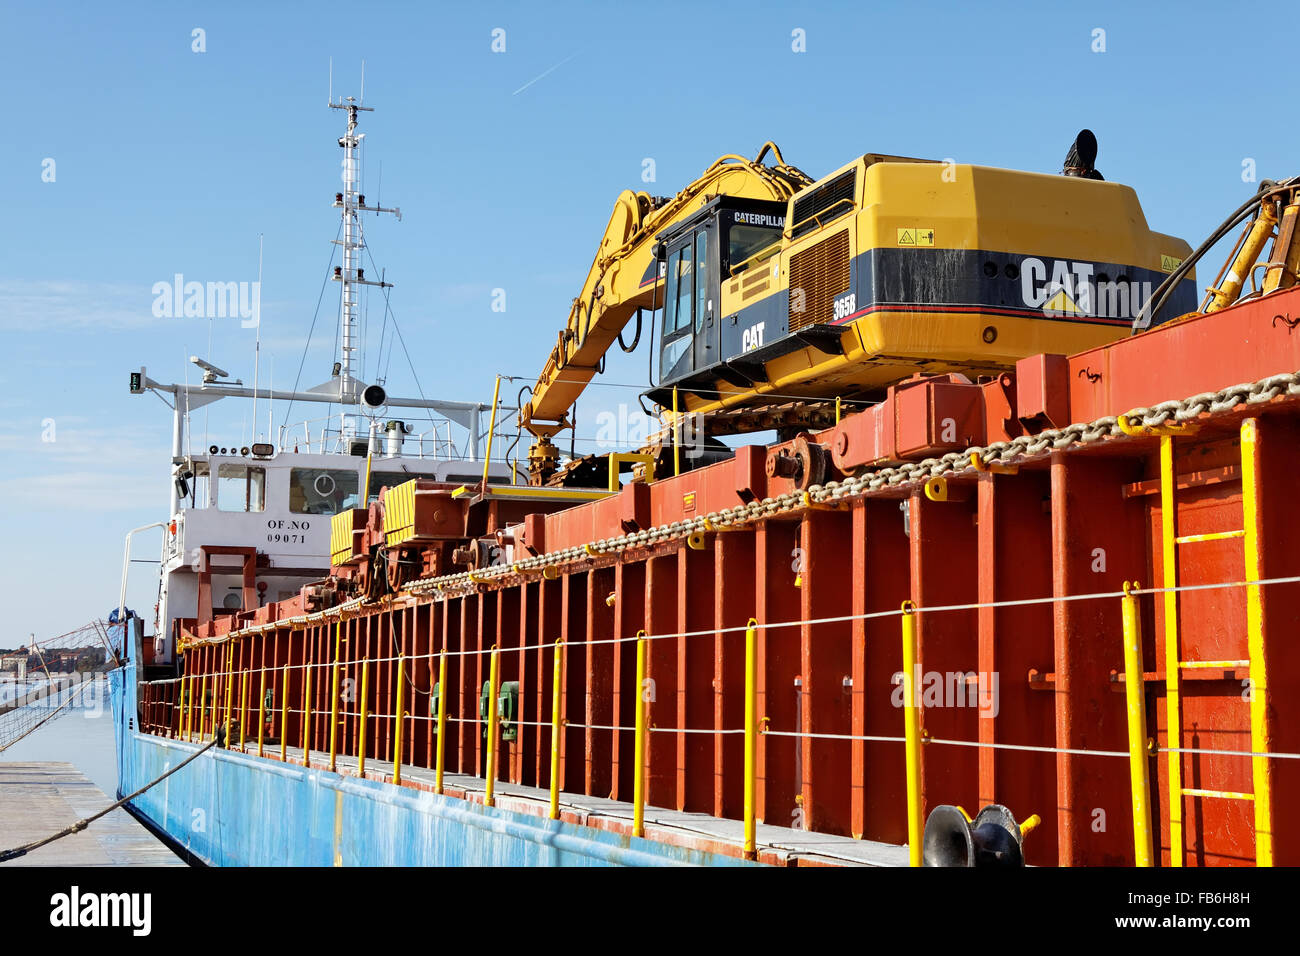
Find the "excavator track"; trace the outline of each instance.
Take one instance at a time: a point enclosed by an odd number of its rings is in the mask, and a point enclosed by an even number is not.
[[[799,432],[820,430],[836,424],[836,403],[832,401],[792,401],[783,403],[717,410],[701,415],[704,435],[711,437],[769,431],[776,431],[785,438]],[[565,462],[545,483],[552,487],[603,487],[607,481],[607,453],[580,456]],[[672,472],[672,448],[665,438],[650,442],[635,451],[654,454],[658,463],[656,470],[657,477],[665,477]],[[691,467],[714,462],[718,456],[707,455],[698,460],[692,459]]]

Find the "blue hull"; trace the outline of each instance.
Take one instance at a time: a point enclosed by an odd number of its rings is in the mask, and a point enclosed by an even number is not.
[[[453,798],[215,748],[131,802],[134,809],[178,845],[206,863],[219,866],[458,866],[747,865],[741,860],[518,813]],[[166,772],[198,749],[195,745],[139,733],[135,728],[135,667],[133,663],[110,673],[118,762],[119,796],[130,793]]]

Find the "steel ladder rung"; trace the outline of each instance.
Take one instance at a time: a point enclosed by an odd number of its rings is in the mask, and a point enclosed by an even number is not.
[[[1249,667],[1251,662],[1247,659],[1240,660],[1213,660],[1191,661],[1179,661],[1178,666],[1182,669],[1209,669],[1245,667]]]
[[[1185,788],[1180,791],[1185,796],[1227,799],[1249,801],[1253,801],[1255,797],[1253,793],[1192,788]]]
[[[1162,436],[1160,450],[1162,551],[1164,559],[1164,586],[1169,589],[1177,586],[1177,548],[1182,545],[1240,538],[1249,552],[1245,528],[1202,534],[1178,535],[1176,508],[1177,475],[1175,469],[1173,436]],[[1168,714],[1168,733],[1171,746],[1181,743],[1181,670],[1200,669],[1245,667],[1254,669],[1251,659],[1190,661],[1179,660],[1180,628],[1177,592],[1172,590],[1165,593],[1166,625],[1166,643]],[[1183,817],[1181,802],[1184,797],[1237,800],[1256,802],[1256,794],[1246,792],[1182,787],[1181,754],[1171,751],[1169,756],[1170,788],[1171,855],[1175,858],[1174,865],[1181,866]],[[1243,462],[1243,523],[1248,524],[1252,517],[1247,507],[1245,493],[1246,470]],[[1267,855],[1271,863],[1271,842]],[[1251,557],[1246,554],[1248,569]]]
[[[1236,538],[1244,538],[1245,534],[1244,528],[1229,531],[1180,536],[1174,537],[1174,544],[1179,545]]]

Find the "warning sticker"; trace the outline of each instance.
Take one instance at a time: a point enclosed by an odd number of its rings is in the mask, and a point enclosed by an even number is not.
[[[1181,266],[1183,260],[1169,255],[1161,254],[1161,270],[1167,273],[1171,273]]]
[[[934,246],[934,232],[932,228],[920,227],[918,228],[898,228],[897,233],[897,246]]]

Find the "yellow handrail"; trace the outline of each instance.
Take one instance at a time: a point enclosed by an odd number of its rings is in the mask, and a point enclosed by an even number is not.
[[[447,680],[447,654],[445,646],[440,653],[439,672],[439,685],[437,727],[437,749],[435,769],[435,793],[440,794],[444,792],[443,784],[445,760],[445,739]]]
[[[492,447],[497,413],[501,377],[499,374],[496,378],[487,447],[484,460],[483,481],[485,485],[488,481]],[[474,436],[475,444],[479,436]]]
[[[401,784],[401,764],[403,745],[403,717],[405,670],[405,655],[399,655],[398,660],[396,690],[396,701],[393,755],[394,768],[393,773],[393,784]]]
[[[280,735],[281,749],[281,762],[287,762],[288,712],[290,677],[291,672],[286,660],[286,665],[283,676],[283,685],[281,707]]]
[[[496,772],[498,721],[497,691],[499,674],[499,648],[493,644],[490,655],[488,709],[488,729],[485,775],[486,783],[484,802],[486,806],[494,806],[494,795]]]
[[[744,854],[747,859],[756,859],[756,783],[757,759],[757,620],[751,617],[746,628],[745,663],[745,720],[744,737],[745,743],[744,766]]]
[[[1273,832],[1271,805],[1271,770],[1267,754],[1269,750],[1267,680],[1260,581],[1263,577],[1259,537],[1258,418],[1245,418],[1240,425],[1241,470],[1245,562],[1248,655],[1250,660],[1250,715],[1256,856],[1256,866],[1269,867],[1273,865]]]
[[[239,714],[240,746],[241,753],[245,749],[248,706],[248,695],[251,688],[251,675],[246,671],[241,670],[240,679],[240,710]]]
[[[331,698],[330,753],[329,770],[335,773],[337,760],[337,736],[340,687],[341,616],[336,625],[336,637],[334,650]]]
[[[360,708],[359,712],[358,775],[364,779],[365,773],[365,764],[368,739],[368,691],[369,659],[362,660]]]
[[[1124,582],[1122,604],[1123,645],[1125,666],[1125,684],[1129,745],[1131,795],[1136,867],[1152,867],[1153,861],[1150,806],[1148,800],[1149,788],[1145,707],[1145,694],[1141,645],[1141,629],[1136,597],[1130,593],[1130,582]]]
[[[636,710],[634,748],[634,786],[633,791],[634,817],[633,836],[644,837],[645,776],[647,701],[645,697],[646,661],[648,640],[643,629],[637,632],[635,704]]]
[[[644,482],[649,484],[654,482],[654,455],[650,453],[626,452],[614,452],[607,455],[608,487],[608,492],[613,493],[619,492],[621,486],[619,466],[625,462],[643,464],[645,473]]]
[[[906,769],[907,815],[909,866],[918,867],[922,865],[922,806],[920,792],[920,738],[916,675],[918,652],[914,611],[916,606],[909,600],[902,603],[902,636]]]
[[[264,756],[265,707],[265,693],[267,669],[263,666],[260,671],[259,701],[258,724],[259,728],[258,733],[258,757]]]
[[[562,715],[561,701],[562,697],[563,665],[563,641],[557,640],[554,646],[552,697],[551,750],[550,788],[550,819],[559,821],[559,769],[561,753]]]
[[[311,663],[305,661],[304,691],[303,700],[303,723],[302,732],[303,766],[308,766],[309,762],[311,738],[310,739],[312,708],[311,694],[312,682],[312,674]]]
[[[234,644],[232,641],[228,646],[225,680],[226,696],[224,718],[224,745],[228,750],[231,746],[231,718],[233,707],[233,692],[234,688],[233,673],[233,656]],[[214,723],[214,736],[215,734],[215,721]]]
[[[1183,866],[1184,847],[1182,818],[1183,800],[1182,777],[1182,754],[1178,751],[1182,746],[1180,695],[1181,691],[1181,675],[1179,667],[1179,621],[1177,583],[1177,526],[1175,497],[1176,479],[1174,460],[1174,438],[1171,433],[1160,437],[1160,477],[1161,549],[1163,570],[1164,650],[1166,694],[1166,714],[1167,766],[1170,848],[1170,867]]]
[[[199,715],[199,741],[203,743],[206,739],[208,719],[210,709],[207,705],[208,693],[207,695],[208,675],[205,673],[202,678],[200,692]],[[214,682],[214,692],[215,690],[215,680]]]

